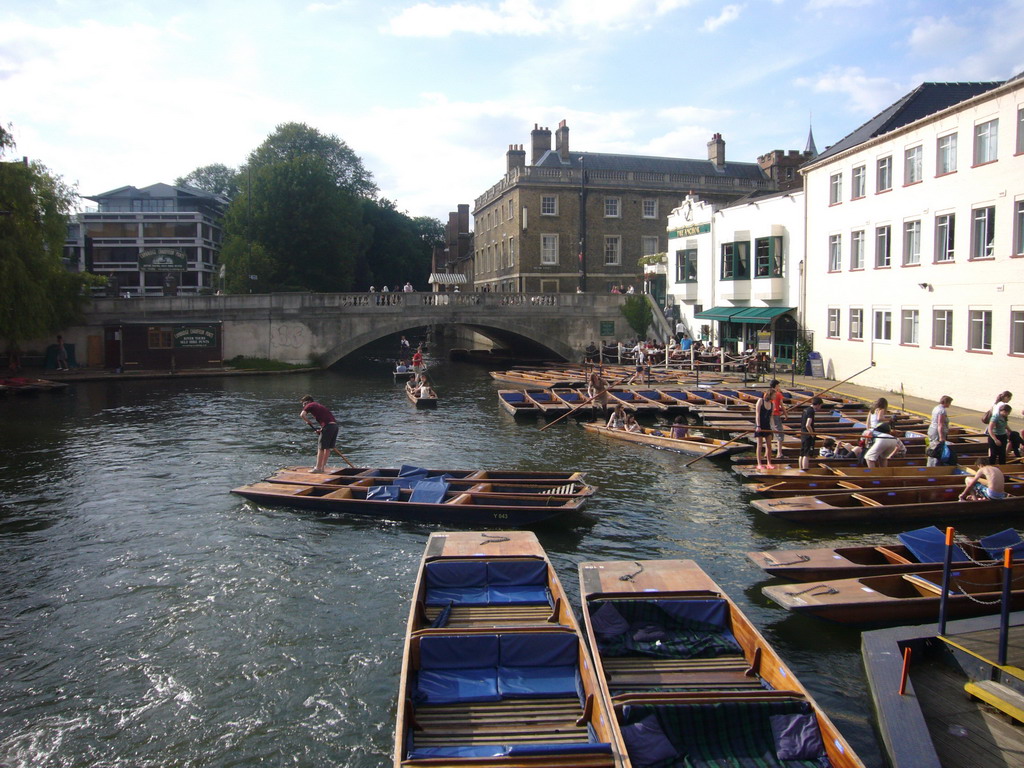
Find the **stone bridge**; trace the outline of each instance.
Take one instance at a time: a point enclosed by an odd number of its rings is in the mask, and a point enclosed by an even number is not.
[[[153,297],[127,299],[94,299],[86,310],[86,333],[95,333],[98,327],[120,324],[155,324],[221,323],[224,360],[240,355],[304,364],[314,360],[326,368],[356,350],[384,336],[427,325],[449,324],[465,326],[507,347],[547,350],[566,360],[579,360],[584,347],[591,341],[625,339],[634,335],[620,310],[625,296],[600,294],[464,293],[357,293],[335,294],[287,293],[249,295]],[[654,306],[656,324],[665,321]]]

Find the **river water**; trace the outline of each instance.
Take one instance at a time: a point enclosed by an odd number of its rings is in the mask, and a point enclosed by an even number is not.
[[[333,409],[342,427],[341,450],[361,467],[413,464],[450,468],[583,469],[600,489],[585,512],[536,529],[571,597],[577,599],[576,564],[589,559],[694,558],[735,600],[787,660],[870,767],[884,764],[874,736],[857,631],[788,615],[761,595],[762,573],[745,558],[746,551],[794,544],[876,541],[878,533],[804,529],[757,515],[733,473],[703,460],[686,469],[687,457],[600,440],[568,419],[541,433],[541,422],[516,423],[496,405],[496,386],[482,368],[436,360],[431,372],[442,401],[437,411],[415,411],[391,376],[390,346],[380,345],[330,372],[295,375],[81,383],[62,394],[0,399],[0,766],[382,766],[390,763],[403,633],[415,571],[431,526],[350,517],[330,519],[253,505],[228,491],[285,465],[312,462],[315,436],[297,419],[300,395],[309,392]]]

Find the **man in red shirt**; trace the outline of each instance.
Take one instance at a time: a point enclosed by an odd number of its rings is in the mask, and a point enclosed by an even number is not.
[[[324,406],[316,402],[311,395],[306,395],[301,400],[303,407],[299,417],[316,430],[319,435],[316,466],[309,471],[313,473],[322,473],[326,471],[326,467],[331,451],[335,448],[338,432],[338,426],[332,413]]]

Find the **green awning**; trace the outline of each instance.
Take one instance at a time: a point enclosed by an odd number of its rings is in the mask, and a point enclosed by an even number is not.
[[[694,314],[695,319],[702,319],[722,321],[728,320],[734,315],[742,311],[745,308],[735,307],[713,307],[713,308]]]
[[[776,317],[790,311],[795,308],[787,307],[750,307],[741,309],[738,313],[733,314],[729,319],[731,322],[748,323],[765,323],[769,322]]]

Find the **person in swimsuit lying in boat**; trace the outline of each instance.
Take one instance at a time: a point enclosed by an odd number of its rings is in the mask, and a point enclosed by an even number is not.
[[[989,500],[1001,500],[1007,498],[1005,490],[1005,480],[1003,472],[996,466],[991,464],[987,457],[979,457],[976,463],[977,468],[973,475],[965,481],[965,488],[958,498],[962,501]]]

